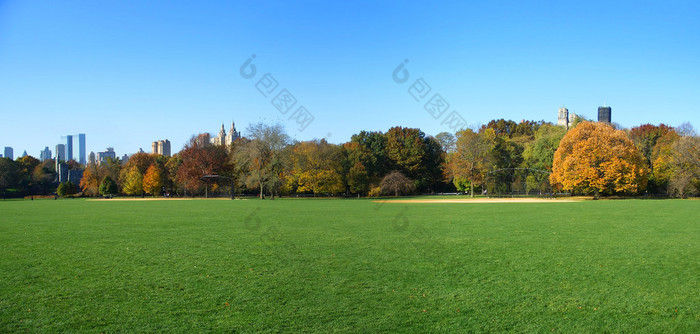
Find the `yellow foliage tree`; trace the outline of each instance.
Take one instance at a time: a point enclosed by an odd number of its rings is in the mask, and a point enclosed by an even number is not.
[[[565,135],[562,139],[554,157],[552,172],[550,179],[551,184],[563,190],[586,194],[593,194],[596,198],[601,194],[633,194],[645,189],[648,178],[648,172],[644,158],[624,131],[616,130],[608,124],[602,123],[583,122]]]
[[[315,194],[321,194],[325,193],[334,194],[342,193],[345,189],[343,182],[341,160],[342,162],[342,148],[336,145],[330,144],[323,139],[302,142],[298,143],[293,149],[291,160],[293,177],[290,177],[288,182],[294,182],[298,192],[312,192]]]
[[[162,172],[160,168],[156,164],[152,164],[148,169],[146,173],[143,178],[143,190],[148,194],[154,195],[158,194],[161,190],[163,185],[162,176]]]
[[[125,194],[132,195],[143,195],[143,175],[136,166],[129,169],[125,169],[123,185],[123,190]]]

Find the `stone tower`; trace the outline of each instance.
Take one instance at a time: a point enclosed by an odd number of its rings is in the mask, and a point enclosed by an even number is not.
[[[238,139],[240,138],[240,133],[236,130],[235,125],[236,124],[232,121],[230,130],[227,136],[226,137],[226,142],[225,140],[226,145],[230,145]]]
[[[569,114],[568,109],[562,106],[563,107],[559,108],[558,115],[558,119],[557,123],[559,126],[563,126],[567,128],[568,130],[569,124]]]

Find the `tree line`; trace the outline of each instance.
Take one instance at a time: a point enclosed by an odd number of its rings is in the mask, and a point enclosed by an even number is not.
[[[208,134],[194,135],[180,152],[170,157],[141,153],[135,154],[125,163],[117,159],[108,159],[102,163],[90,162],[85,167],[70,161],[71,168],[84,168],[83,176],[77,188],[85,196],[109,196],[119,194],[138,196],[201,196],[207,194],[254,194],[261,197],[297,194],[344,196],[372,196],[420,193],[455,192],[496,194],[501,193],[549,194],[559,192],[593,196],[656,194],[683,197],[700,193],[700,139],[688,124],[675,128],[663,124],[657,125],[646,124],[623,130],[609,124],[577,120],[571,129],[544,122],[499,119],[475,129],[463,129],[454,134],[443,132],[433,137],[416,128],[393,127],[386,131],[362,131],[352,136],[349,142],[335,145],[323,139],[292,141],[281,125],[253,124],[247,128],[247,135],[228,146],[212,144]],[[57,190],[53,160],[41,162],[31,156],[16,160],[0,159],[0,196],[51,194]],[[63,193],[74,192],[70,186],[62,185]]]

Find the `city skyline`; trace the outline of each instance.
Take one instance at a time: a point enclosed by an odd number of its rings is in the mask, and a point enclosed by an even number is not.
[[[344,142],[361,130],[384,131],[395,125],[421,128],[425,133],[454,132],[443,120],[455,110],[470,128],[494,119],[531,120],[557,123],[556,110],[564,104],[570,112],[596,120],[598,106],[613,105],[613,121],[627,128],[647,123],[677,126],[686,121],[700,129],[699,97],[700,45],[699,3],[681,0],[670,4],[596,1],[576,4],[511,2],[487,3],[449,2],[428,6],[401,2],[344,4],[340,3],[209,2],[195,6],[182,2],[128,4],[79,1],[72,6],[29,1],[0,3],[0,114],[4,115],[0,144],[37,157],[46,146],[54,150],[57,136],[69,133],[86,133],[89,137],[85,153],[99,152],[110,146],[122,155],[148,149],[152,141],[167,137],[175,153],[194,135],[203,132],[215,134],[220,122],[236,121],[243,133],[248,123],[281,123],[295,140],[322,138],[334,143]],[[437,93],[445,100],[446,112],[442,117],[426,112],[425,103]],[[419,78],[427,84],[425,101],[417,101],[408,91]],[[285,90],[296,103],[288,112],[279,108],[276,97]],[[294,117],[301,106],[314,121],[301,128]],[[401,64],[411,78],[402,84],[391,75]],[[249,59],[258,73],[240,71]],[[260,82],[275,90],[267,97]]]

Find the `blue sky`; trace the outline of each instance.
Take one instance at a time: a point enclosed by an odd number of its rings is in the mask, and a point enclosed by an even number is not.
[[[36,157],[46,145],[53,149],[63,134],[87,133],[87,152],[114,147],[118,155],[135,153],[140,147],[149,152],[151,141],[168,138],[177,152],[192,135],[203,132],[217,133],[221,125],[235,121],[239,130],[254,122],[281,122],[294,139],[324,138],[341,144],[361,130],[385,130],[396,125],[417,127],[432,135],[453,129],[446,120],[454,111],[471,127],[499,118],[556,121],[557,109],[562,105],[579,114],[596,119],[598,105],[611,105],[613,121],[627,128],[645,123],[678,125],[685,121],[700,129],[700,3],[689,1],[499,1],[420,3],[397,1],[162,1],[68,1],[64,2],[0,0],[0,146],[13,146],[16,156],[25,150]],[[298,102],[284,115],[271,102],[285,88]],[[424,106],[437,93],[450,107],[436,119]],[[314,119],[303,128],[290,116],[302,105]],[[267,98],[257,90],[265,74],[278,82]],[[417,102],[409,92],[419,78],[431,88]],[[252,79],[242,78],[239,67],[252,55],[256,71]],[[403,83],[394,82],[391,74],[403,61],[410,77]]]

